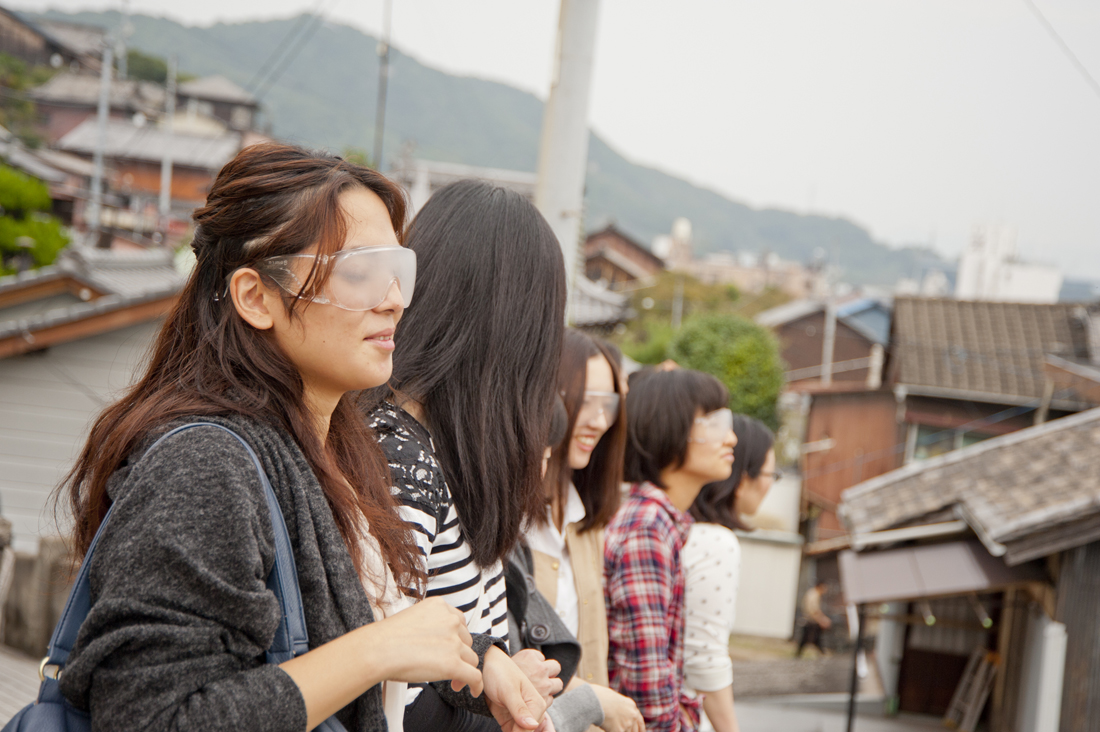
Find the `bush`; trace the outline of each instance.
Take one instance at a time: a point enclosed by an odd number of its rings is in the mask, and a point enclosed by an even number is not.
[[[29,249],[35,268],[51,264],[68,242],[68,238],[59,220],[45,213],[50,209],[51,203],[47,186],[40,181],[6,166],[0,165],[0,225],[0,269],[6,274],[10,268],[4,266],[18,255],[28,250],[18,244],[21,237],[29,237],[35,244]]]
[[[771,332],[747,319],[733,315],[700,315],[685,324],[669,343],[667,355],[681,366],[709,373],[720,379],[730,391],[730,409],[759,419],[774,429],[778,429],[777,400],[784,383],[784,367],[779,354],[779,345]]]

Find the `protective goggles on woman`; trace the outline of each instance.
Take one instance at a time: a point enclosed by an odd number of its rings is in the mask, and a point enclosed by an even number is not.
[[[698,429],[693,430],[693,435],[690,439],[691,442],[702,443],[712,442],[720,444],[733,429],[733,413],[728,407],[714,411],[702,416],[695,418],[694,423]]]
[[[253,268],[271,279],[290,295],[300,300],[331,305],[348,311],[365,311],[373,309],[385,301],[391,287],[396,283],[405,308],[411,304],[414,292],[416,271],[416,256],[414,251],[400,246],[377,246],[344,250],[332,255],[296,254],[271,257],[260,261]],[[317,266],[324,267],[332,263],[331,274],[320,290],[312,293],[303,292],[304,280],[308,275],[309,265],[306,260],[317,258]]]
[[[584,400],[579,410],[576,422],[578,424],[588,424],[594,421],[602,414],[605,420],[606,425],[609,429],[617,420],[620,400],[620,395],[614,392],[592,391],[585,390],[584,395]]]

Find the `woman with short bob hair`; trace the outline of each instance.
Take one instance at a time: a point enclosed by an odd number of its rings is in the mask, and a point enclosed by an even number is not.
[[[739,729],[734,708],[732,663],[727,643],[733,630],[742,551],[734,530],[752,530],[740,517],[754,515],[779,474],[775,469],[774,433],[760,421],[742,414],[734,414],[733,429],[737,437],[732,474],[725,480],[705,485],[689,510],[696,521],[683,552],[687,578],[685,601],[687,612],[685,647],[685,685],[694,691],[703,693],[703,709],[715,732],[735,732]]]
[[[683,692],[684,604],[685,579],[682,550],[693,522],[687,511],[704,485],[730,476],[735,442],[726,388],[713,376],[692,370],[649,371],[631,378],[627,401],[628,436],[624,477],[632,483],[628,497],[605,531],[604,573],[609,635],[609,675],[612,688],[635,700],[649,731],[673,732],[696,729],[699,722],[699,701]]]
[[[412,221],[406,243],[418,260],[418,302],[407,313],[395,334],[399,345],[389,385],[370,394],[364,401],[369,426],[376,431],[390,466],[393,490],[420,549],[428,596],[444,599],[464,613],[469,631],[503,638],[509,636],[503,563],[519,540],[524,522],[543,507],[542,460],[552,415],[566,299],[565,273],[561,249],[552,230],[533,204],[514,191],[485,181],[463,180],[436,191]],[[410,690],[406,722],[412,730],[462,728],[479,720],[463,720],[429,690]],[[528,650],[516,662],[533,657]]]
[[[98,417],[67,481],[77,556],[84,554],[112,505],[90,564],[91,607],[59,682],[62,693],[77,707],[88,709],[94,730],[311,730],[333,715],[350,731],[400,731],[400,716],[386,715],[405,683],[453,679],[445,688],[482,690],[478,666],[493,639],[472,639],[459,612],[437,600],[398,613],[407,594],[424,585],[414,543],[389,493],[384,459],[355,406],[357,391],[384,383],[390,374],[394,329],[413,293],[416,258],[400,245],[406,207],[400,189],[375,171],[296,147],[271,143],[245,148],[219,172],[204,206],[194,213],[196,264],[157,338],[144,374],[130,390]],[[274,563],[275,536],[261,478],[245,447],[226,429],[236,433],[257,454],[285,517],[304,610],[310,650],[278,666],[264,661],[281,619],[279,604],[265,583]],[[528,707],[541,714],[540,699],[526,705],[513,700],[530,685],[511,676],[508,707],[522,727],[534,728]],[[171,428],[197,422],[220,424],[191,428],[150,446]]]

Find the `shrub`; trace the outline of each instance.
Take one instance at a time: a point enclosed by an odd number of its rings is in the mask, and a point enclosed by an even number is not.
[[[667,355],[681,366],[709,373],[720,379],[730,391],[730,409],[759,419],[774,429],[778,428],[777,400],[784,383],[784,367],[779,354],[779,345],[771,332],[747,319],[735,315],[716,314],[697,316],[685,324],[669,343]]]

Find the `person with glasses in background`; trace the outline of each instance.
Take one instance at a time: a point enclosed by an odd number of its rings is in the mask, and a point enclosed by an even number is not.
[[[626,411],[628,432],[624,469],[626,480],[632,483],[628,497],[606,528],[604,560],[605,598],[608,614],[610,687],[635,700],[650,732],[695,731],[699,722],[699,700],[683,692],[683,679],[685,571],[682,554],[693,520],[688,511],[704,485],[730,477],[736,442],[726,388],[715,377],[693,370],[652,371],[637,374],[631,379]]]
[[[540,593],[554,606],[561,619],[581,644],[582,654],[577,674],[569,690],[595,695],[604,713],[600,726],[609,732],[628,732],[644,725],[634,701],[608,688],[607,661],[607,620],[603,590],[603,530],[620,505],[626,426],[619,353],[610,344],[579,331],[567,330],[564,337],[558,376],[559,393],[567,411],[567,428],[553,446],[545,479],[545,510],[534,515],[526,527],[526,538],[533,558],[535,583]]]
[[[702,696],[703,728],[721,732],[735,732],[739,729],[734,708],[732,661],[729,652],[729,640],[733,628],[742,552],[734,530],[752,530],[740,517],[755,515],[774,482],[782,477],[775,467],[774,433],[759,420],[740,414],[733,414],[733,430],[737,438],[732,472],[729,478],[704,486],[689,510],[696,522],[683,551],[687,579],[686,592],[685,685]]]

